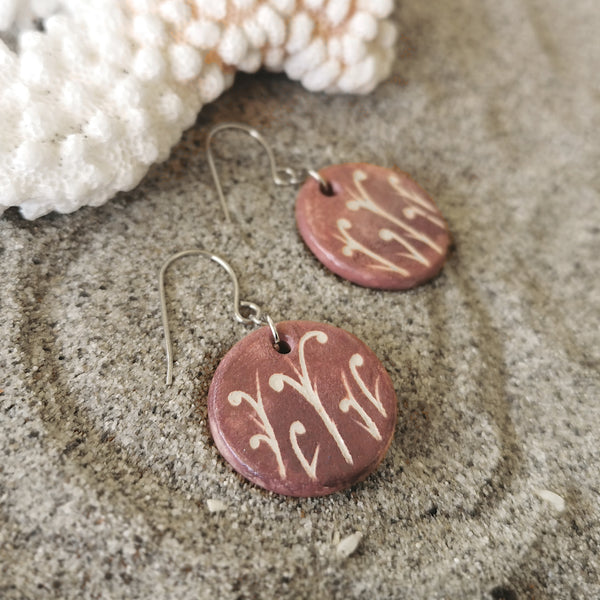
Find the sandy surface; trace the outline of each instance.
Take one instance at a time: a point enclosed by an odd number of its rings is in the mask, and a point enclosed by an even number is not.
[[[394,77],[366,98],[313,95],[278,75],[241,76],[232,90],[205,110],[165,164],[155,167],[139,187],[100,208],[26,222],[12,209],[0,221],[0,457],[0,597],[8,600],[30,598],[366,598],[592,599],[600,597],[599,571],[600,407],[600,143],[600,15],[596,0],[404,2],[396,13],[401,33]],[[250,330],[231,318],[228,277],[211,263],[189,258],[170,270],[168,292],[176,355],[174,386],[167,389],[156,274],[169,254],[198,244],[225,255],[239,273],[243,296],[264,306],[274,318],[325,321],[348,329],[371,346],[390,374],[399,399],[399,424],[388,454],[376,474],[350,490],[319,499],[291,499],[267,493],[236,476],[217,451],[209,434],[205,400],[212,373],[227,350]],[[222,134],[215,151],[235,222],[225,226],[203,151],[208,128],[229,119],[260,127],[283,164],[316,166],[361,160],[408,171],[436,201],[451,228],[455,248],[438,279],[411,292],[378,292],[351,285],[328,272],[306,251],[292,220],[295,188],[275,188],[266,177],[267,162],[258,145],[237,133]],[[338,542],[360,531],[362,539],[350,557],[338,552]]]

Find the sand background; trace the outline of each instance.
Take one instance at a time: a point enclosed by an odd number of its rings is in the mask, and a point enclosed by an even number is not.
[[[12,208],[0,220],[0,598],[11,600],[30,598],[383,598],[590,599],[600,597],[599,447],[600,281],[600,40],[600,14],[596,0],[458,0],[402,3],[396,14],[400,35],[394,76],[368,97],[317,96],[279,75],[240,76],[232,89],[202,113],[166,162],[155,167],[138,188],[100,207],[26,222]],[[351,490],[321,499],[290,499],[272,495],[240,480],[220,457],[209,436],[205,400],[212,373],[228,349],[249,331],[230,318],[228,277],[213,264],[184,260],[169,272],[169,300],[176,354],[175,383],[167,389],[156,277],[162,261],[173,252],[198,245],[221,252],[239,272],[243,296],[266,307],[276,319],[311,319],[344,327],[367,342],[388,369],[400,400],[397,433],[378,472]],[[316,166],[361,160],[409,171],[435,200],[453,231],[454,249],[440,277],[411,292],[379,292],[358,287],[332,276],[306,251],[293,222],[294,189],[276,189],[266,177],[267,161],[258,144],[238,133],[222,134],[215,151],[235,222],[224,224],[203,151],[208,128],[227,119],[259,127],[284,164]],[[339,540],[357,532],[364,536],[354,554],[344,559],[336,550]],[[228,509],[212,514],[206,501],[220,500]]]

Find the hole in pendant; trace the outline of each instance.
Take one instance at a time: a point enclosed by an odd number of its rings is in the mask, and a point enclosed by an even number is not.
[[[335,192],[331,183],[331,182],[327,181],[327,182],[319,184],[319,189],[322,194],[326,196],[331,197],[335,195]]]
[[[291,348],[289,344],[283,340],[280,340],[279,343],[273,345],[274,348],[278,353],[283,354],[288,354],[291,352]]]

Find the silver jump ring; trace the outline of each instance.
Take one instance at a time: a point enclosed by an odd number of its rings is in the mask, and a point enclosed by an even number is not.
[[[269,327],[273,338],[273,346],[278,347],[281,341],[276,325],[273,320],[269,315],[265,315],[264,320]]]
[[[309,176],[318,182],[321,192],[327,195],[332,195],[333,191],[331,183],[326,180],[315,170],[311,169],[307,169],[306,171]]]
[[[269,326],[273,340],[273,346],[278,347],[281,341],[276,325],[270,315],[263,315],[260,307],[254,303],[246,301],[240,301],[240,307],[251,309],[251,314],[246,318],[242,317],[243,320],[238,319],[241,323],[248,324],[252,323],[258,326]]]

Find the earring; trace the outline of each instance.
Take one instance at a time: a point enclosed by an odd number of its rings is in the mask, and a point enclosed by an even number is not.
[[[412,288],[433,278],[439,273],[446,259],[450,243],[450,236],[446,222],[432,200],[423,189],[406,174],[390,169],[365,163],[350,163],[331,166],[318,171],[311,169],[278,168],[273,152],[266,140],[255,128],[239,123],[225,123],[216,126],[209,132],[206,143],[207,157],[226,220],[231,221],[211,150],[211,141],[217,133],[227,129],[241,130],[259,142],[268,153],[272,180],[279,186],[300,184],[304,182],[298,194],[295,211],[298,230],[306,244],[322,264],[339,276],[362,286],[380,289],[400,290]]]
[[[390,377],[371,349],[355,336],[344,330],[327,324],[307,321],[284,321],[277,324],[254,303],[240,300],[238,279],[231,266],[221,257],[204,250],[192,249],[175,254],[162,265],[159,277],[160,300],[167,355],[167,386],[172,382],[173,354],[167,314],[164,278],[168,267],[178,259],[189,256],[205,256],[223,267],[233,281],[234,313],[237,322],[263,326],[234,345],[218,365],[208,392],[208,415],[210,429],[218,450],[237,472],[261,487],[280,494],[303,497],[321,496],[341,490],[366,478],[381,462],[392,440],[397,416],[397,400]]]

